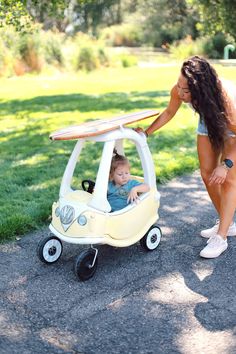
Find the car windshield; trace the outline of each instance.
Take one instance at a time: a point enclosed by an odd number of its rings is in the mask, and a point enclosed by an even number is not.
[[[83,180],[90,180],[95,181],[96,179],[97,174],[103,147],[104,144],[102,143],[86,141],[80,155],[75,168],[72,180],[72,184],[71,185],[72,189],[81,189],[81,184]]]

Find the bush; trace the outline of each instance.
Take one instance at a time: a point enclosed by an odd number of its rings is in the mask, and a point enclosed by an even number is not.
[[[127,68],[127,67],[136,66],[137,64],[137,59],[136,57],[131,55],[126,55],[124,54],[120,56],[120,60],[121,60],[122,67]]]
[[[5,73],[8,67],[8,51],[4,44],[4,43],[0,37],[0,76],[3,76]]]
[[[87,35],[82,33],[78,33],[74,39],[74,50],[77,54],[75,60],[72,57],[72,61],[75,61],[74,66],[76,70],[82,70],[91,71],[97,68],[109,65],[109,58],[107,54],[105,49],[104,49],[102,41],[96,40]]]
[[[81,49],[80,47],[77,63],[77,70],[80,69],[88,71],[91,71],[95,69],[99,66],[99,62],[97,57],[92,47],[82,47]]]
[[[148,29],[144,29],[145,37],[145,42],[148,43],[154,47],[157,48],[161,47],[164,44],[171,43],[175,43],[173,42],[179,40],[184,37],[182,37],[182,32],[181,34],[182,29],[181,26],[176,24],[176,25],[172,27],[165,26],[163,25],[160,29],[158,26],[150,32]]]
[[[99,47],[98,50],[98,57],[99,61],[102,66],[109,66],[109,58],[104,48]]]
[[[19,39],[19,35],[12,28],[8,27],[6,28],[1,28],[0,31],[0,75],[3,76],[11,76],[14,72],[14,64],[15,58],[17,54],[16,43],[17,43]]]
[[[172,44],[174,45],[170,45],[169,48],[171,55],[177,59],[181,59],[182,60],[194,55],[203,55],[204,53],[204,43],[200,38],[195,41],[192,40],[191,36],[187,36],[186,38],[180,41],[177,41]]]
[[[48,64],[64,66],[64,59],[62,51],[63,39],[62,35],[59,33],[54,33],[50,31],[46,32],[43,32],[43,36],[42,37],[44,45],[44,55],[45,59]]]
[[[228,35],[226,35],[222,33],[218,33],[213,37],[207,37],[204,39],[204,43],[203,47],[204,53],[205,54],[210,58],[215,59],[223,59],[224,55],[224,48],[227,44],[231,44],[235,45],[235,42],[233,38]],[[236,53],[234,52],[230,52],[231,59],[232,58],[236,58]]]
[[[138,46],[142,44],[142,34],[140,30],[140,27],[130,24],[123,24],[121,25],[117,25],[111,26],[102,30],[100,34],[100,38],[105,41],[106,45],[111,46],[126,46],[133,47]]]
[[[211,59],[223,59],[224,52],[224,48],[228,43],[235,45],[235,41],[229,36],[222,33],[219,33],[212,37],[207,37],[199,38],[194,41],[190,38],[192,37],[187,37],[183,40],[176,42],[169,47],[170,53],[176,58],[180,59],[184,59],[188,57],[196,54],[205,56]],[[236,58],[236,51],[230,53],[231,58]]]
[[[39,72],[42,70],[43,63],[42,58],[41,51],[42,53],[42,43],[41,43],[39,35],[35,34],[36,35],[26,34],[21,36],[20,36],[19,40],[18,49],[19,63],[21,63],[24,68],[25,71],[28,72],[34,71]]]

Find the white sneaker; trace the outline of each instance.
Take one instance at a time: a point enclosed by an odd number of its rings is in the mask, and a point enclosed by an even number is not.
[[[201,236],[205,238],[209,238],[217,234],[219,227],[219,219],[217,219],[215,225],[211,228],[203,230],[200,232]],[[228,230],[228,232],[227,236],[236,236],[236,224],[233,222],[230,226]]]
[[[215,258],[217,257],[227,249],[228,245],[227,240],[225,240],[219,235],[217,234],[213,236],[208,240],[207,244],[200,253],[200,256],[204,258]]]

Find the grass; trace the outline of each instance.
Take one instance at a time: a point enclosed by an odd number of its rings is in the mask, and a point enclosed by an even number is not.
[[[50,222],[51,205],[53,201],[57,200],[61,180],[63,172],[75,142],[71,141],[59,142],[51,142],[48,137],[51,132],[66,126],[77,124],[84,121],[146,109],[164,109],[168,101],[170,87],[174,84],[178,74],[180,65],[147,68],[107,69],[88,74],[83,73],[78,75],[62,74],[55,76],[29,76],[7,79],[1,79],[0,92],[0,111],[1,127],[0,140],[1,144],[0,155],[1,166],[0,205],[0,241],[10,239],[30,231]],[[197,119],[189,108],[183,106],[173,120],[154,135],[149,138],[149,144],[154,160],[158,182],[162,183],[175,176],[198,169],[198,163],[196,154],[195,133]],[[100,148],[88,143],[87,149],[83,151],[82,161],[76,173],[84,178],[94,178],[99,162]],[[134,174],[142,174],[139,161],[135,155],[134,146],[127,144],[127,155],[131,157]],[[236,68],[218,66],[217,71],[226,78],[236,80]],[[152,120],[148,120],[139,125],[147,126]],[[78,181],[74,181],[77,187]]]

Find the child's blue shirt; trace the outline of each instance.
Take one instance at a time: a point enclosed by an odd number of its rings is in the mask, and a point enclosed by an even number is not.
[[[132,188],[138,185],[143,184],[135,180],[129,180],[125,185],[118,187],[111,181],[108,184],[108,190],[107,197],[109,203],[110,203],[112,210],[110,211],[116,211],[124,208],[131,202],[127,202],[128,195]]]

